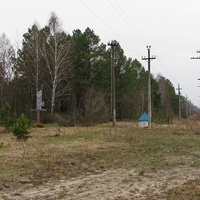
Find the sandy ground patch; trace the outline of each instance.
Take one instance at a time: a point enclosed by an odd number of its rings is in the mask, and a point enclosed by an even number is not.
[[[60,199],[73,200],[77,199],[86,200],[91,199],[95,200],[114,199],[137,199],[142,200],[146,199],[150,195],[160,196],[166,191],[174,187],[179,186],[185,183],[190,180],[194,180],[200,176],[200,170],[193,168],[183,167],[181,168],[177,168],[164,171],[164,170],[159,171],[155,173],[147,173],[140,171],[137,169],[122,169],[110,170],[97,174],[90,175],[73,178],[67,180],[63,179],[58,181],[50,181],[43,185],[36,187],[31,186],[27,188],[19,188],[15,190],[8,189],[7,191],[0,191],[0,199],[11,200],[21,200],[52,199]]]

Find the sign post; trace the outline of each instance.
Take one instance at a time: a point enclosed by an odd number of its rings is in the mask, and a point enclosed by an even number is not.
[[[36,98],[36,109],[32,110],[35,111],[36,111],[37,121],[39,124],[40,122],[40,112],[43,111],[47,111],[47,109],[43,109],[44,105],[44,101],[42,101],[42,90],[38,90],[40,91],[37,91]]]

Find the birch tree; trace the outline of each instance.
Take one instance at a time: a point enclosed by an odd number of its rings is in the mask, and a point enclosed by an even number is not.
[[[47,41],[44,47],[45,56],[47,68],[50,79],[49,89],[51,93],[51,112],[53,113],[55,109],[56,98],[57,98],[65,94],[69,91],[70,87],[69,85],[70,85],[69,81],[71,77],[72,66],[72,62],[70,57],[71,43],[69,37],[61,28],[61,24],[58,18],[55,14],[56,13],[52,13],[48,24],[49,30],[49,34],[47,37]]]
[[[7,102],[7,93],[9,84],[13,77],[14,71],[14,67],[15,53],[14,49],[9,40],[10,39],[7,39],[5,34],[2,34],[0,37],[0,89],[1,103],[0,101],[1,106],[5,105]]]

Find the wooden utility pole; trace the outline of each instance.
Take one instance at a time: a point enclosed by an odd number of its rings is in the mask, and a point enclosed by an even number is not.
[[[111,46],[111,111],[113,126],[115,126],[116,122],[116,105],[115,90],[115,47],[119,45],[118,44],[116,41],[112,41],[107,44],[110,46]]]
[[[178,89],[177,87],[179,98],[179,119],[181,119],[181,100],[180,95],[181,95],[180,91],[182,88],[181,89],[179,83],[178,85]]]
[[[147,46],[148,53],[148,57],[146,58],[147,57],[142,57],[142,60],[147,60],[148,64],[148,128],[151,128],[151,119],[152,115],[151,106],[151,79],[150,64],[151,60],[156,59],[155,55],[154,57],[153,55],[151,58],[150,53],[151,46]]]

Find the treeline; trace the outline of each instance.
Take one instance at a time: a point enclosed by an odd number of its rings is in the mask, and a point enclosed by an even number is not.
[[[60,123],[73,125],[80,124],[89,125],[102,122],[109,121],[111,117],[110,109],[111,105],[111,49],[105,44],[101,43],[99,36],[95,35],[94,31],[88,28],[83,32],[78,29],[73,31],[72,35],[66,33],[61,26],[61,22],[53,12],[47,24],[43,29],[35,24],[23,35],[23,41],[21,47],[16,52],[4,34],[0,36],[0,108],[8,104],[17,115],[24,113],[35,121],[35,111],[38,91],[42,91],[42,98],[44,102],[43,108],[48,110],[40,115],[43,122],[51,122],[60,121]],[[123,50],[120,45],[115,48],[116,99],[116,112],[118,120],[131,119],[137,119],[143,112],[147,112],[147,89],[148,73],[138,60],[125,57]],[[161,120],[165,121],[166,117],[179,115],[179,100],[174,87],[169,80],[160,75],[156,77],[151,76],[152,90],[152,111],[154,120]],[[182,111],[183,115],[188,115],[198,110],[193,104],[182,97]]]

